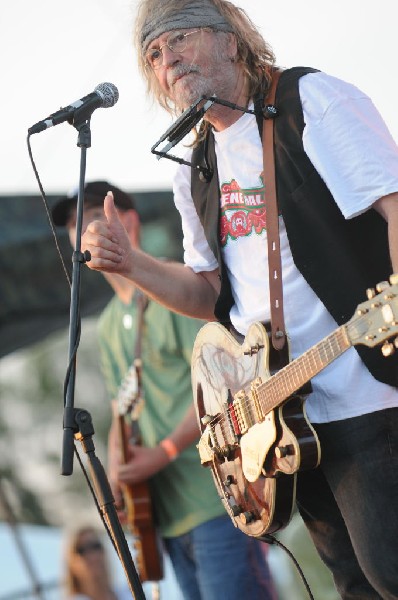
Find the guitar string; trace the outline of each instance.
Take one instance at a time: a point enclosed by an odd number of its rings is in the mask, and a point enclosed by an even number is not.
[[[216,436],[216,426],[220,426],[224,439],[226,438],[226,428],[234,440],[237,434],[233,426],[234,417],[241,432],[242,424],[246,431],[256,423],[256,419],[261,419],[280,404],[305,383],[327,366],[353,345],[350,341],[349,330],[361,329],[362,322],[367,320],[366,316],[356,313],[352,319],[328,336],[318,344],[287,365],[268,380],[262,383],[254,390],[263,415],[256,413],[252,419],[253,395],[253,390],[247,393],[244,400],[236,399],[229,405],[225,406],[218,415],[215,424],[209,423],[211,432]],[[303,371],[306,375],[304,380],[302,376]],[[365,322],[366,329],[369,323]],[[231,406],[233,410],[233,417],[231,411]]]
[[[327,366],[352,345],[343,334],[345,330],[355,329],[357,325],[361,326],[362,322],[366,320],[365,316],[356,314],[351,320],[324,339],[314,348],[310,349],[300,357],[276,373],[272,378],[265,382],[256,389],[256,393],[264,403],[261,407],[267,414],[281,402],[297,389],[304,383]],[[253,404],[250,397],[246,394],[247,401],[245,402],[234,400],[233,404],[234,408],[247,413],[250,408]],[[297,382],[292,390],[292,384],[295,381],[297,375]],[[302,378],[301,372],[305,371],[305,379]],[[271,398],[272,402],[268,402]]]
[[[345,326],[342,326],[318,344],[315,348],[311,348],[297,359],[276,373],[272,378],[261,384],[255,391],[258,395],[263,413],[267,414],[292,393],[298,389],[313,376],[319,372],[350,347],[343,334]],[[249,428],[255,423],[251,417],[252,398],[246,393],[245,400],[235,400],[232,404],[236,413],[244,413],[243,419],[236,415],[238,424],[241,429],[239,421],[250,421]],[[223,429],[226,420],[230,432],[234,436],[227,414],[230,409],[226,407],[219,415],[215,424],[209,424],[213,434],[218,424]],[[292,388],[292,382],[297,376],[297,384]],[[304,370],[306,377],[303,381],[301,373]]]
[[[315,349],[311,349],[300,358],[283,369],[257,389],[257,393],[262,401],[262,407],[266,414],[273,408],[298,389],[315,374],[324,368],[338,356],[342,353],[342,341],[336,333],[333,337],[328,337]],[[243,406],[243,410],[247,409],[247,406]],[[305,371],[305,377],[301,374]]]
[[[259,399],[263,413],[267,414],[280,403],[304,383],[331,363],[352,345],[343,333],[352,329],[365,320],[365,316],[356,315],[355,321],[351,320],[330,334],[315,347],[309,350],[279,371],[267,381],[262,383],[255,391]],[[245,395],[245,400],[234,400],[232,404],[240,428],[240,420],[246,428],[246,421],[250,421],[249,428],[256,422],[251,416],[253,403],[252,392]],[[236,433],[231,426],[228,416],[229,407],[227,406],[220,413],[215,424],[209,424],[213,434],[218,424],[225,431],[225,422],[227,422],[229,432],[235,437]],[[291,388],[296,376],[298,381],[295,385],[295,389]],[[304,371],[306,379],[302,380],[302,371]],[[262,418],[262,415],[257,415],[257,418]],[[248,420],[246,415],[251,415]],[[282,389],[285,395],[281,394]]]
[[[260,385],[255,392],[259,398],[261,408],[264,414],[268,414],[275,407],[303,384],[302,379],[298,378],[298,383],[293,390],[291,384],[298,372],[297,366],[292,370],[293,376],[288,379],[288,373],[280,371],[272,379]],[[325,357],[324,361],[320,356],[320,363],[313,351],[305,357],[301,357],[306,374],[308,375],[307,366],[309,366],[311,374],[317,373],[341,353],[341,349],[338,343],[337,339],[327,339],[319,350],[319,354],[323,350]],[[247,394],[244,400],[234,400],[232,405],[238,424],[239,431],[246,430],[256,422],[252,417],[252,412],[253,401],[251,396]],[[232,411],[228,405],[219,415],[215,424],[210,426],[214,434],[217,426],[219,424],[225,438],[225,422],[227,422],[229,433],[234,436],[235,432],[231,429],[231,424],[228,417],[228,412]],[[331,356],[329,357],[327,346],[329,344]],[[256,416],[261,419],[262,415],[257,415]],[[285,391],[289,389],[290,393]]]
[[[327,338],[317,349],[316,352],[312,349],[299,359],[300,364],[290,363],[292,366],[290,370],[280,371],[276,374],[275,380],[270,380],[269,389],[259,390],[260,395],[264,395],[264,399],[270,397],[274,400],[282,400],[298,389],[315,374],[319,372],[334,360],[342,351],[340,342],[335,335],[334,339]],[[266,412],[273,408],[272,403],[265,403]],[[305,377],[301,374],[304,370]]]

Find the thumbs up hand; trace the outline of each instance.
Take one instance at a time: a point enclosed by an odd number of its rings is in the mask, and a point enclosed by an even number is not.
[[[119,217],[118,212],[115,206],[112,192],[109,191],[104,201],[104,208],[105,220],[96,220],[89,223],[85,232],[82,237],[81,244],[82,251],[89,251],[91,257],[87,264],[90,269],[111,273],[117,273],[123,275],[128,275],[132,259],[132,249],[128,234]]]

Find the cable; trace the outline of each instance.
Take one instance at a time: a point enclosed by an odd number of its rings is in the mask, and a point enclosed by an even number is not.
[[[30,135],[27,135],[27,141],[28,151],[34,173],[37,181],[48,218],[56,246],[68,284],[71,286],[71,277],[66,265],[65,259],[62,252],[56,232],[47,200],[36,166],[34,161],[30,143]]]
[[[271,545],[275,545],[279,547],[286,552],[286,553],[292,561],[298,572],[307,592],[310,599],[314,600],[314,597],[308,583],[300,566],[298,562],[290,550],[283,544],[272,535],[267,534],[257,538],[255,538],[262,542]]]
[[[47,198],[38,173],[33,156],[30,141],[30,135],[27,135],[27,141],[28,151],[32,166],[40,191],[56,246],[69,287],[71,287],[71,275],[66,265],[65,257],[62,252],[48,203]],[[98,503],[95,492],[84,464],[83,463],[75,443],[74,444],[74,452],[87,483],[95,504],[108,536],[116,551],[114,542],[107,523]],[[66,372],[63,391],[64,407],[66,402],[66,396],[69,379],[74,361],[75,361],[80,340],[81,328],[81,319],[79,314],[78,319],[76,341],[68,367]]]

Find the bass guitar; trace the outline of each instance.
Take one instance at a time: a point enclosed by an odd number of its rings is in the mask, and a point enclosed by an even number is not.
[[[192,378],[194,398],[201,434],[198,446],[201,463],[211,468],[214,480],[224,506],[236,526],[249,535],[257,537],[278,531],[289,523],[294,509],[297,471],[315,468],[320,462],[321,450],[317,436],[305,413],[305,398],[299,393],[307,382],[352,346],[362,344],[371,347],[382,344],[382,352],[387,358],[398,346],[398,337],[394,342],[388,341],[398,334],[398,275],[393,275],[389,282],[382,282],[373,290],[368,290],[368,301],[361,303],[351,319],[296,359],[274,373],[272,366],[273,350],[266,330],[261,323],[253,323],[244,339],[238,340],[221,324],[213,322],[206,324],[199,332],[195,341],[192,359]]]

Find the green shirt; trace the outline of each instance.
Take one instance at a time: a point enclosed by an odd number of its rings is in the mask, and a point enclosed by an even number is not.
[[[143,444],[152,448],[170,434],[184,417],[192,400],[190,361],[193,344],[198,331],[203,326],[203,322],[172,313],[155,302],[150,302],[145,312],[141,355],[142,359],[142,381],[145,403],[139,418],[139,426]],[[151,478],[152,498],[157,524],[162,537],[175,537],[210,519],[224,514],[224,509],[215,487],[210,470],[201,465],[198,451],[195,443],[186,449],[164,469]],[[102,366],[107,388],[112,399],[117,397],[119,387],[134,358],[136,323],[136,306],[134,302],[129,305],[124,304],[115,296],[105,309],[99,320],[99,341]]]

